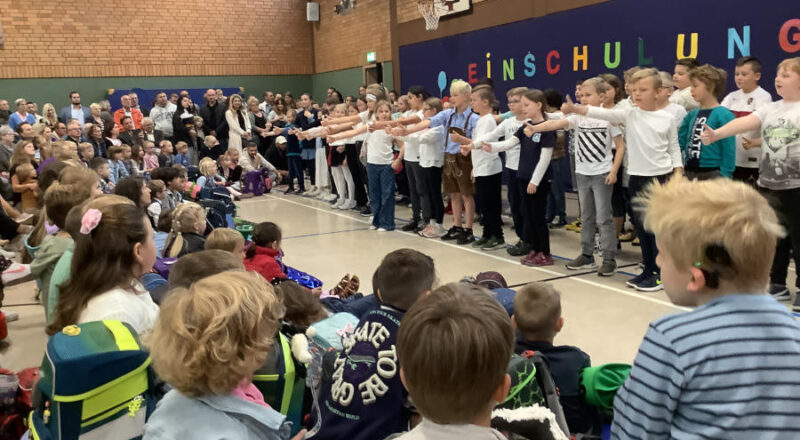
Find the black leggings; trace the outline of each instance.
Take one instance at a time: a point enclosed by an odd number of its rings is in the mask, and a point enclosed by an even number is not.
[[[503,239],[503,233],[501,216],[502,210],[502,197],[501,193],[502,181],[502,173],[498,173],[493,175],[487,176],[475,177],[475,186],[477,202],[481,207],[481,211],[483,215],[483,231],[482,238],[496,238]]]
[[[18,234],[19,224],[12,219],[0,208],[0,236],[2,239],[11,240],[15,238]]]
[[[444,206],[442,196],[442,167],[431,167],[425,168],[421,167],[419,175],[421,183],[417,186],[425,189],[420,194],[420,199],[424,220],[433,220],[440,224],[443,222],[444,212]]]
[[[550,187],[550,181],[543,180],[537,188],[536,194],[527,194],[528,180],[520,180],[518,187],[523,203],[524,228],[523,239],[536,252],[541,252],[546,255],[550,255],[550,250],[549,231],[546,219],[547,200]]]
[[[346,155],[347,165],[350,170],[353,180],[355,188],[354,197],[358,206],[367,206],[367,195],[366,191],[363,167],[359,159],[360,145],[354,144],[347,144],[345,152]]]

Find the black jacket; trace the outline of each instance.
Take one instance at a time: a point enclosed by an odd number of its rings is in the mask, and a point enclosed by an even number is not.
[[[300,128],[304,131],[308,130],[311,128],[319,126],[321,123],[317,110],[312,108],[310,112],[312,115],[310,119],[305,116],[305,111],[299,112],[294,122],[294,125]],[[302,140],[302,149],[316,149],[316,142],[315,138],[310,140]]]
[[[119,138],[122,142],[122,143],[127,145],[132,146],[136,145],[141,146],[143,145],[143,139],[139,137],[140,129],[135,129],[127,132],[120,133]]]
[[[212,131],[216,131],[216,138],[219,140],[228,138],[228,126],[225,117],[226,106],[221,103],[217,103],[215,106],[211,107],[207,104],[200,108],[199,114],[204,122],[204,132],[208,134]]]

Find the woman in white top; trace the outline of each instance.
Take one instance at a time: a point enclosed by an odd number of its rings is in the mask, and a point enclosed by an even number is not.
[[[234,149],[241,153],[242,152],[243,140],[248,141],[251,139],[251,133],[252,129],[249,117],[244,106],[243,101],[241,96],[237,94],[233,94],[230,98],[230,105],[228,109],[225,113],[226,120],[229,127],[229,140],[228,149]]]
[[[69,280],[60,286],[60,296],[51,322],[47,328],[47,334],[52,335],[62,330],[65,326],[100,320],[117,320],[129,324],[139,335],[146,334],[154,327],[158,314],[158,307],[138,279],[150,271],[156,258],[153,230],[145,212],[126,198],[109,195],[98,198],[87,205],[82,216],[79,232],[72,232],[75,239],[75,248]]]

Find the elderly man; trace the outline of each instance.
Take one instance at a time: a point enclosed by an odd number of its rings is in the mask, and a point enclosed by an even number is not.
[[[8,173],[10,169],[10,159],[13,153],[15,134],[11,128],[7,126],[0,126],[0,176],[8,178]]]
[[[132,107],[132,103],[130,95],[123,95],[120,100],[122,107],[115,112],[113,116],[115,121],[120,127],[121,132],[126,131],[122,123],[122,118],[126,116],[132,118],[133,127],[137,129],[141,129],[141,122],[143,118],[142,112]]]
[[[223,104],[227,104],[226,102],[228,98],[224,96],[224,93],[222,89],[216,89],[215,92],[216,98],[219,103]]]
[[[155,125],[154,129],[162,133],[164,137],[169,138],[173,137],[173,129],[172,120],[174,113],[178,107],[167,100],[167,96],[165,92],[159,92],[156,96],[156,101],[155,105],[149,114],[150,118]],[[144,127],[144,119],[143,121],[143,129]]]
[[[148,115],[150,110],[146,107],[140,104],[138,94],[135,92],[130,92],[129,96],[131,100],[131,107],[140,111],[143,115]]]
[[[71,104],[72,105],[62,108],[59,114],[59,118],[63,121],[68,121],[71,119],[77,119],[80,123],[82,125],[93,120],[90,108],[81,105],[81,95],[76,91],[72,91],[69,96]]]
[[[142,119],[142,126],[143,140],[152,142],[156,145],[160,145],[161,141],[165,139],[164,133],[160,130],[155,128],[154,121],[149,117],[147,117]]]
[[[131,146],[137,145],[142,147],[144,140],[144,134],[142,130],[134,128],[132,119],[128,116],[122,116],[119,139],[124,144]]]
[[[67,123],[67,135],[63,140],[73,143],[78,147],[82,141],[82,124],[76,119],[70,119]]]
[[[22,122],[26,122],[32,125],[35,123],[35,117],[27,112],[27,102],[24,98],[20,98],[15,101],[16,112],[12,113],[9,117],[8,125],[14,130],[16,131]]]

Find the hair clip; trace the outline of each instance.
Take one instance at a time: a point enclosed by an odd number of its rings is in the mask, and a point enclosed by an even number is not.
[[[376,95],[372,94],[366,94],[366,99],[369,100],[373,101],[377,101],[377,99]]]
[[[59,233],[61,229],[57,226],[53,224],[48,220],[46,220],[44,224],[45,231],[47,235],[55,235]]]
[[[89,209],[82,217],[81,223],[80,234],[87,235],[93,231],[97,227],[100,222],[102,218],[102,212],[97,209]]]

